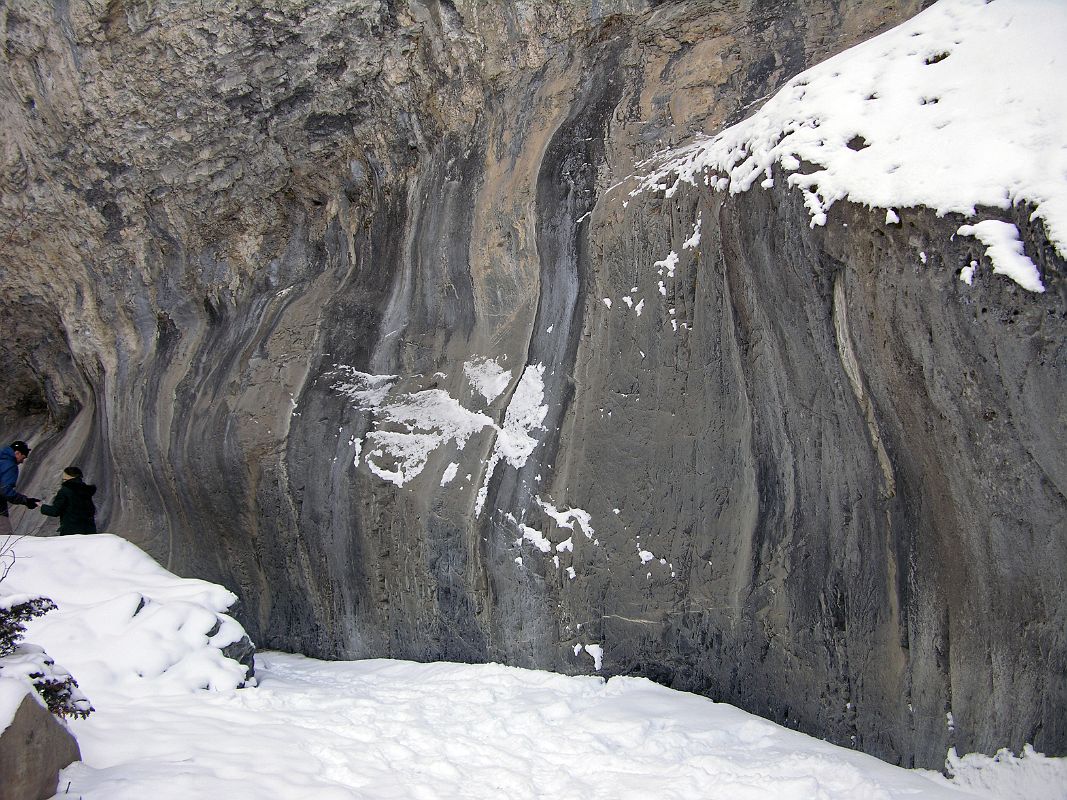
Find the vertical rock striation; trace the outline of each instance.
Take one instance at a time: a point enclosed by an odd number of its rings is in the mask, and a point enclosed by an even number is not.
[[[77,461],[104,490],[103,523],[158,556],[169,570],[222,582],[242,596],[241,620],[258,644],[329,657],[495,660],[568,672],[644,674],[902,763],[939,766],[950,744],[967,751],[1033,743],[1050,754],[1067,749],[1063,577],[1065,555],[1064,265],[1022,207],[1014,212],[1051,290],[1037,297],[996,279],[965,288],[957,268],[981,257],[973,240],[952,237],[960,222],[917,208],[888,228],[873,211],[839,202],[814,231],[801,201],[782,187],[727,196],[704,187],[629,196],[637,162],[694,134],[738,120],[794,73],[917,11],[922,2],[508,2],[327,0],[256,3],[18,1],[0,10],[3,49],[0,267],[8,378],[0,433],[37,444],[23,480],[41,495],[62,466]]]

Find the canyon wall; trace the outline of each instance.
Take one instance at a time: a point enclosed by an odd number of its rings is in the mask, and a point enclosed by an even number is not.
[[[919,0],[477,2],[80,0],[15,2],[0,9],[3,44],[0,267],[6,372],[0,433],[34,445],[20,488],[49,497],[67,463],[79,463],[99,489],[101,524],[145,548],[174,572],[218,581],[240,595],[239,617],[259,645],[323,657],[488,660],[571,673],[644,675],[900,763],[939,767],[949,746],[984,751],[1031,742],[1049,754],[1067,752],[1067,599],[1061,589],[1067,554],[1064,263],[1023,207],[1012,212],[1049,291],[1038,296],[985,269],[970,287],[958,279],[959,267],[985,258],[975,241],[952,236],[962,221],[916,207],[888,226],[883,212],[840,202],[818,228],[785,183],[732,196],[701,185],[633,194],[644,159],[742,118],[793,74],[919,11]],[[54,522],[12,510],[19,531],[50,533]]]

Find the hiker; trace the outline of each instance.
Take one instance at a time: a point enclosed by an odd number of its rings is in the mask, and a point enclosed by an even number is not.
[[[62,484],[51,504],[42,504],[40,509],[42,514],[59,518],[58,535],[83,534],[96,534],[95,507],[92,498],[96,491],[96,486],[84,483],[82,470],[76,466],[69,466],[64,470]]]
[[[20,494],[16,489],[16,485],[19,474],[19,467],[28,456],[30,449],[24,441],[16,441],[0,450],[0,536],[8,536],[14,534],[8,514],[8,504],[14,504],[23,505],[31,509],[36,508],[40,500]]]

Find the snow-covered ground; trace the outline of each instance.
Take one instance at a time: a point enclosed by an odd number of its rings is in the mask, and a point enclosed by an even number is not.
[[[569,677],[496,665],[426,664],[380,660],[330,663],[282,653],[257,654],[258,685],[239,689],[244,670],[221,656],[218,648],[241,636],[239,626],[224,613],[234,596],[219,586],[171,575],[131,544],[108,534],[18,540],[14,568],[0,587],[0,596],[45,594],[55,600],[59,609],[31,623],[28,640],[42,646],[77,678],[96,710],[87,719],[70,722],[84,758],[62,772],[58,798],[92,800],[185,800],[189,798],[337,800],[583,798],[662,800],[688,798],[851,800],[986,798],[1067,799],[1067,763],[1030,752],[1021,758],[969,756],[957,761],[954,782],[930,772],[905,770],[786,729],[732,707],[636,678]],[[24,691],[19,679],[0,670],[0,729],[7,726]]]

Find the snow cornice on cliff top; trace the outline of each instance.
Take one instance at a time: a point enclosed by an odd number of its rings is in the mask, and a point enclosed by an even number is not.
[[[814,226],[825,224],[827,209],[841,199],[887,210],[887,224],[897,221],[896,209],[925,205],[941,215],[954,212],[975,218],[983,207],[1004,209],[1030,203],[1060,255],[1067,255],[1067,53],[1067,4],[1058,0],[942,0],[907,22],[794,77],[754,115],[716,135],[663,155],[635,193],[656,188],[672,195],[681,183],[704,184],[735,193],[747,191],[757,182],[766,189],[773,184],[773,167],[787,173],[788,184],[802,192]],[[1044,291],[1037,267],[1024,253],[1013,224],[990,226],[978,223],[960,227],[959,234],[976,236],[986,247],[993,266],[1030,291]]]

